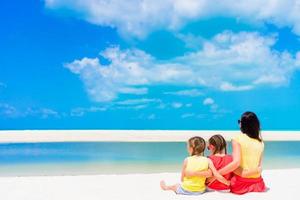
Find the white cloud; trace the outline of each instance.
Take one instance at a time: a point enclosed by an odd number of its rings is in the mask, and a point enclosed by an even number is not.
[[[287,52],[279,52],[272,49],[276,41],[276,36],[263,36],[255,32],[241,32],[236,34],[226,31],[217,35],[211,40],[204,43],[203,48],[193,52],[187,53],[183,56],[167,60],[158,60],[142,51],[137,49],[132,49],[122,50],[117,47],[108,48],[100,54],[111,63],[107,65],[101,64],[101,60],[97,58],[84,58],[80,60],[76,60],[65,65],[69,70],[81,78],[91,99],[97,102],[111,101],[117,98],[119,94],[128,93],[139,95],[146,93],[149,87],[153,85],[170,85],[213,88],[218,90],[229,91],[238,91],[254,89],[262,85],[273,86],[280,86],[288,84],[291,77],[295,71],[300,69],[300,52],[293,55]],[[178,91],[177,95],[200,95],[197,90]]]
[[[119,101],[111,103],[111,109],[131,109],[138,110],[146,108],[150,106],[158,107],[159,106],[163,103],[162,102],[160,99],[151,99],[144,98],[140,99],[129,99],[121,101]]]
[[[7,118],[13,118],[32,117],[39,117],[44,119],[46,118],[53,117],[58,118],[62,116],[56,111],[52,109],[46,108],[33,108],[29,107],[25,109],[16,108],[16,107],[6,103],[0,103],[0,116],[3,116]]]
[[[173,95],[181,96],[185,96],[194,97],[201,96],[205,95],[199,90],[195,89],[191,89],[189,90],[183,90],[171,92],[164,92],[164,94]]]
[[[158,109],[165,109],[167,106],[167,104],[162,102],[160,102],[158,106],[155,107]]]
[[[188,118],[193,117],[196,115],[193,113],[185,113],[181,115],[181,118],[185,119]]]
[[[99,102],[110,101],[116,98],[119,93],[127,94],[131,94],[142,95],[147,93],[148,89],[144,87],[138,87],[141,85],[149,84],[148,83],[147,77],[144,77],[147,69],[145,69],[139,66],[139,62],[146,63],[150,61],[150,57],[143,52],[138,50],[126,51],[122,53],[119,48],[115,47],[113,48],[109,48],[105,51],[101,53],[102,56],[108,59],[113,63],[107,66],[101,64],[98,58],[91,59],[89,58],[84,58],[80,60],[76,60],[71,63],[65,65],[69,70],[76,74],[78,74],[85,85],[88,93],[93,100]]]
[[[140,95],[147,94],[148,92],[148,88],[121,88],[120,91],[120,93],[129,94],[133,94]]]
[[[104,26],[116,27],[122,34],[143,37],[150,32],[160,29],[174,30],[178,29],[188,22],[218,16],[223,16],[232,17],[249,21],[261,23],[273,24],[279,27],[285,26],[291,27],[296,34],[300,35],[300,4],[299,0],[267,0],[263,1],[257,0],[252,1],[242,0],[238,1],[232,0],[178,0],[133,0],[129,1],[117,0],[53,0],[45,0],[45,6],[50,9],[55,9],[66,8],[75,12],[77,16],[93,24]]]
[[[231,83],[226,82],[222,82],[224,83],[221,83],[220,88],[221,90],[226,91],[242,91],[249,90],[253,89],[253,86],[251,85],[246,85],[236,86]],[[258,83],[256,80],[254,83]],[[263,83],[262,81],[261,83]],[[268,83],[267,81],[266,83]]]
[[[21,114],[14,106],[4,103],[0,103],[0,116],[9,117],[9,118],[13,118],[21,116]]]
[[[111,104],[111,109],[131,109],[138,110],[146,108],[150,106],[156,107],[160,107],[163,103],[162,100],[158,99],[153,99],[144,98],[140,99],[129,99],[121,101],[113,102]]]
[[[102,112],[106,111],[117,110],[130,110],[128,109],[138,110],[146,108],[150,106],[157,107],[157,108],[162,104],[163,104],[162,100],[158,99],[151,99],[144,98],[140,99],[127,99],[127,100],[111,102],[111,103],[100,106],[82,107],[73,108],[70,112],[70,115],[76,117],[81,117],[88,113]]]
[[[222,115],[228,113],[229,113],[231,112],[225,109],[220,108],[218,104],[215,101],[215,100],[209,97],[207,99],[206,97],[203,101],[203,105],[206,106],[208,106],[210,110],[210,112],[215,114]]]
[[[219,106],[218,105],[214,103],[214,105],[213,103],[210,107],[210,111],[214,113],[218,112]]]
[[[176,109],[180,108],[184,105],[183,104],[179,102],[175,102],[171,104],[172,107]]]
[[[144,98],[140,99],[130,99],[122,101],[119,101],[114,104],[121,105],[131,105],[142,104],[155,103],[159,103],[162,101],[159,99],[149,99]]]
[[[205,43],[205,38],[204,38],[201,36],[196,36],[190,33],[184,34],[180,33],[176,33],[175,35],[176,37],[184,42],[186,47],[190,49],[199,49],[201,46],[204,41]]]
[[[203,100],[203,105],[210,105],[214,104],[214,100],[211,98],[207,98]]]
[[[224,115],[225,114],[231,113],[231,111],[223,108],[219,108],[221,107],[215,102],[215,100],[209,97],[208,97],[204,99],[202,103],[203,103],[203,105],[208,107],[210,112],[214,114],[214,116],[218,116],[219,117]]]
[[[146,104],[139,104],[141,105],[129,106],[117,107],[117,109],[131,109],[138,110],[146,108],[150,105]]]
[[[60,117],[60,114],[56,111],[52,109],[46,108],[45,108],[35,109],[37,110],[30,108],[29,107],[25,113],[26,116],[38,116],[44,119],[51,117],[55,117],[56,118]]]
[[[192,107],[192,103],[187,103],[186,105],[185,103],[185,107]]]
[[[147,118],[149,119],[147,120],[152,120],[156,119],[156,115],[154,114],[150,114]]]
[[[90,113],[101,112],[105,111],[109,108],[107,107],[101,107],[91,106],[93,107],[85,108],[81,107],[75,108],[72,109],[70,113],[70,116],[76,117],[80,117],[85,115],[86,113]]]
[[[134,117],[131,119],[146,120],[155,120],[160,118],[155,114],[153,113],[151,114],[147,114],[143,113],[137,116],[138,117]]]

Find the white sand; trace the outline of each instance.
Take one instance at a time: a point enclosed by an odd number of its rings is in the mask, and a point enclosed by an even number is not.
[[[169,183],[175,183],[179,178],[179,173],[144,174],[114,175],[69,176],[52,176],[30,177],[0,177],[0,183],[1,199],[6,200],[119,200],[123,199],[134,200],[153,200],[196,199],[214,200],[219,199],[226,200],[224,199],[269,200],[279,199],[284,200],[299,199],[299,186],[297,182],[300,177],[300,169],[290,169],[286,170],[268,170],[263,172],[263,176],[267,185],[271,189],[265,193],[251,193],[241,196],[230,194],[225,194],[216,192],[206,193],[200,196],[188,196],[176,195],[170,191],[164,191],[160,190],[159,183],[160,179],[165,179]]]
[[[200,131],[176,130],[172,131],[168,130],[26,130],[22,131],[0,131],[0,143],[23,142],[84,142],[107,141],[122,141],[137,142],[150,141],[154,142],[187,141],[187,139],[193,136],[201,136],[207,139],[211,136],[215,134],[222,134],[228,142],[235,135],[239,133],[239,131],[227,131],[219,130],[213,131],[209,130],[209,131],[204,130]],[[300,131],[262,131],[262,136],[265,141],[300,141]]]

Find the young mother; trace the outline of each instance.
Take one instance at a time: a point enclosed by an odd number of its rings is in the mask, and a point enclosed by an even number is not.
[[[250,176],[242,176],[242,169],[251,170],[259,168],[261,169],[262,159],[264,148],[264,144],[260,135],[260,123],[255,113],[251,112],[245,112],[238,121],[242,133],[236,136],[232,140],[232,151],[233,161],[227,165],[223,168],[219,170],[219,173],[223,175],[233,172],[235,174],[231,180],[231,192],[237,194],[243,194],[249,192],[265,192],[266,188],[260,172],[257,173]]]

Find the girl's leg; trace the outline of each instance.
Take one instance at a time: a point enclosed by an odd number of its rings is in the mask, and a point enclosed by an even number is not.
[[[160,184],[161,189],[164,190],[170,190],[176,192],[178,187],[181,186],[179,184],[171,185],[167,186],[169,185],[166,185],[165,181],[161,181]]]

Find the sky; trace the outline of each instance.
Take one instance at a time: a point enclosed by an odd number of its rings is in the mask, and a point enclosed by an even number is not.
[[[300,3],[296,0],[279,1],[275,0],[258,1],[208,0],[132,0],[128,1],[116,0],[47,0],[43,1],[29,0],[5,0],[0,2],[0,129],[111,129],[232,130],[238,130],[237,121],[243,112],[252,111],[257,114],[261,122],[263,130],[300,130],[299,115],[300,109]]]

